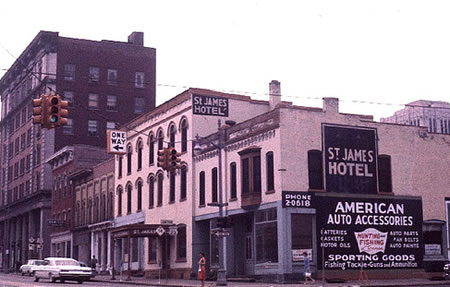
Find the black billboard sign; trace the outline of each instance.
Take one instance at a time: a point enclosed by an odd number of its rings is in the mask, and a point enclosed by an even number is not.
[[[198,95],[194,94],[192,99],[192,103],[193,114],[200,115],[217,116],[221,116],[228,117],[229,106],[228,102],[228,98],[219,97],[202,95]]]
[[[377,194],[378,189],[377,172],[377,145],[376,141],[377,137],[376,129],[370,128],[342,126],[326,124],[322,124],[322,129],[325,182],[327,192],[348,193]]]
[[[423,259],[422,220],[422,202],[420,198],[390,197],[363,197],[357,198],[326,194],[326,196],[316,196],[316,200],[320,202],[320,208],[317,208],[317,240],[319,266],[322,266],[322,252],[324,252],[324,265],[326,269],[356,269],[360,268],[369,269],[421,268]]]

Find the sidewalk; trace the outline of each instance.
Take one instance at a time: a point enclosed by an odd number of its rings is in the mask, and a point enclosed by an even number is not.
[[[97,275],[92,281],[113,283],[122,284],[130,284],[138,286],[154,286],[177,287],[200,287],[200,281],[196,280],[169,279],[161,278],[161,280],[155,279],[150,279],[142,277],[131,277],[131,281],[127,281],[127,276],[116,276],[116,280],[111,280],[111,275]],[[371,280],[362,282],[354,281],[348,281],[344,283],[325,283],[325,286],[336,287],[358,287],[369,286],[374,287],[378,286],[382,287],[395,286],[450,286],[450,280],[439,280],[417,279],[409,279],[407,280]],[[240,282],[228,281],[227,286],[232,287],[287,287],[310,286],[314,287],[323,286],[321,281],[316,281],[314,284],[309,282],[305,285],[301,282],[289,284],[268,283],[252,282]],[[214,281],[205,281],[205,287],[209,287],[216,286]]]

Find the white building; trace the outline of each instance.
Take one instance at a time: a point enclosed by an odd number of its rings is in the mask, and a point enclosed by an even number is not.
[[[187,278],[196,274],[198,252],[207,254],[209,271],[219,268],[219,238],[216,234],[221,200],[224,204],[223,213],[233,220],[233,226],[224,233],[229,233],[224,242],[224,265],[228,276],[252,276],[266,280],[284,282],[301,279],[303,252],[311,253],[314,273],[324,264],[328,275],[338,270],[341,277],[359,269],[362,263],[365,269],[434,270],[448,258],[448,228],[446,224],[450,202],[448,198],[450,182],[449,171],[449,134],[428,136],[424,128],[374,122],[371,116],[339,114],[338,99],[326,98],[322,109],[295,106],[281,101],[279,82],[272,81],[269,101],[254,101],[247,97],[191,88],[129,124],[122,130],[127,131],[128,151],[124,156],[116,156],[115,173],[116,178],[115,229],[112,233],[115,243],[115,268],[138,270],[155,277],[161,269],[164,277]],[[174,172],[166,172],[157,167],[157,151],[170,144],[181,152],[182,167]],[[221,145],[221,165],[218,169],[218,149]],[[218,119],[227,125],[220,125],[221,136],[218,132]],[[399,276],[404,273],[397,270],[390,276]],[[364,237],[378,238],[368,242]],[[322,244],[325,260],[321,260]],[[200,153],[194,154],[194,145]]]

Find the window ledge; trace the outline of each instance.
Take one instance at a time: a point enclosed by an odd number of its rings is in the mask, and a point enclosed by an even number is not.
[[[180,202],[186,201],[188,199],[184,198],[182,198],[181,197]]]
[[[175,204],[175,200],[171,201],[170,200],[169,204]]]
[[[236,196],[235,198],[231,198],[229,199],[230,203],[232,201],[237,201],[238,200]]]
[[[275,190],[268,190],[268,192],[267,190],[265,194],[271,194],[275,193]]]
[[[176,259],[176,261],[174,262],[179,263],[183,263],[187,262],[187,259],[186,258],[182,258],[180,259]]]
[[[206,205],[204,204],[200,204],[199,207],[200,208],[206,207]]]

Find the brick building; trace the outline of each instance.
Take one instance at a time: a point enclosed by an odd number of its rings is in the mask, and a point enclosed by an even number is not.
[[[128,42],[106,41],[94,41],[62,37],[56,32],[40,31],[0,80],[1,109],[0,138],[0,269],[8,271],[31,256],[36,257],[43,257],[50,254],[50,243],[47,222],[50,214],[53,179],[51,169],[44,161],[66,146],[77,144],[84,144],[102,147],[106,147],[106,130],[127,122],[138,115],[151,110],[155,107],[156,49],[143,46],[143,32],[133,32],[128,38]],[[32,110],[32,99],[37,98],[43,93],[47,93],[50,89],[57,92],[70,103],[68,125],[57,129],[41,130],[39,125],[33,125],[31,120]],[[28,241],[41,242],[34,251],[28,251]]]

